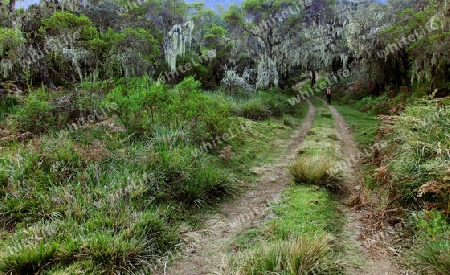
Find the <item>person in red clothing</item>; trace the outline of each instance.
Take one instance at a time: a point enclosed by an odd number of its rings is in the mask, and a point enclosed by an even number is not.
[[[329,86],[326,91],[327,105],[330,105],[331,103],[331,89]]]

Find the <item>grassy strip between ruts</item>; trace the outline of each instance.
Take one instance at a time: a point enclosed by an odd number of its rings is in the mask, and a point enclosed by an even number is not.
[[[351,128],[353,132],[355,140],[360,146],[371,146],[375,142],[376,136],[379,126],[379,120],[375,116],[368,113],[364,113],[358,110],[353,106],[349,105],[345,105],[339,102],[333,103],[333,105],[345,119],[348,124]]]
[[[233,247],[238,247],[238,252],[230,261],[230,268],[233,274],[282,274],[290,275],[305,274],[340,274],[341,270],[334,252],[338,246],[334,244],[334,236],[342,231],[343,221],[343,216],[335,210],[339,200],[327,188],[327,183],[329,179],[325,174],[332,175],[333,179],[337,181],[339,172],[322,167],[324,161],[334,163],[338,157],[336,151],[337,136],[335,130],[334,121],[328,108],[318,101],[313,101],[317,109],[315,121],[299,151],[298,159],[291,165],[291,172],[294,176],[294,184],[283,193],[281,202],[273,206],[272,211],[275,217],[259,228],[250,229],[243,232],[235,239]],[[306,162],[318,164],[306,166],[307,171],[303,171],[307,181],[303,181],[295,175],[303,168],[298,165]],[[334,165],[324,165],[329,168]],[[320,171],[310,171],[316,169]]]

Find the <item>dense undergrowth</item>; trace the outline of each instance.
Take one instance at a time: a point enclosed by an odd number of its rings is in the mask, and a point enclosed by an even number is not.
[[[11,274],[43,273],[48,274],[113,274],[139,272],[146,274],[157,268],[162,260],[179,242],[178,227],[181,222],[198,223],[191,214],[209,208],[217,202],[238,192],[243,179],[250,176],[248,169],[253,162],[262,160],[272,151],[271,143],[278,135],[287,137],[293,126],[297,125],[298,117],[305,113],[302,106],[289,107],[286,95],[273,91],[231,96],[220,92],[201,92],[199,83],[190,77],[172,88],[146,77],[110,82],[85,83],[72,91],[50,90],[43,87],[29,92],[22,97],[17,97],[2,106],[0,169],[0,272]],[[248,102],[259,102],[255,107],[249,107]]]
[[[385,123],[387,132],[385,135],[390,146],[382,151],[386,159],[377,170],[376,178],[383,179],[379,182],[388,184],[390,189],[390,202],[394,205],[399,205],[411,209],[411,223],[414,229],[414,236],[412,265],[420,267],[425,272],[432,272],[436,274],[448,274],[450,270],[450,236],[448,215],[450,211],[450,186],[449,182],[450,170],[450,149],[449,136],[450,118],[448,110],[442,103],[428,100],[424,101],[418,101],[408,106],[400,115]]]
[[[387,93],[377,98],[367,98],[351,104],[347,97],[344,105],[338,104],[337,109],[341,112],[352,127],[358,142],[365,150],[361,159],[366,187],[379,196],[382,204],[377,207],[383,212],[392,209],[404,214],[397,221],[402,221],[397,228],[398,240],[398,249],[407,256],[404,264],[420,274],[448,274],[450,270],[449,253],[450,249],[449,226],[450,200],[449,169],[450,159],[448,98],[435,98],[429,95],[423,97],[423,93],[416,91],[410,94],[400,91],[393,100]],[[372,127],[379,124],[379,128],[374,132],[360,117],[378,115],[379,123],[373,123]],[[360,114],[356,109],[365,112]]]

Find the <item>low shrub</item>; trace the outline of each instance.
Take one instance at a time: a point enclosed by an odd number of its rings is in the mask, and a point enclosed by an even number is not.
[[[288,100],[291,97],[285,94],[284,94],[277,90],[270,90],[266,92],[261,92],[259,95],[262,99],[270,115],[276,117],[281,117],[285,114],[293,115],[297,113],[300,107],[297,104],[295,105],[290,104]]]
[[[226,132],[232,122],[230,117],[231,105],[223,101],[216,101],[199,91],[201,83],[197,81],[192,77],[187,77],[172,89],[158,82],[153,82],[148,78],[139,78],[123,85],[119,85],[108,94],[104,103],[112,103],[116,105],[115,113],[128,130],[138,135],[146,135],[151,136],[155,125],[162,124],[172,127],[177,127],[182,124],[190,132],[197,142],[215,137],[216,134],[220,134]]]
[[[427,272],[427,274],[440,274],[438,275],[450,274],[450,241],[448,238],[448,234],[450,227],[448,220],[445,215],[436,211],[424,211],[413,217],[412,225],[416,233],[416,242],[412,249],[413,265],[418,268]]]
[[[25,98],[13,118],[14,121],[18,130],[21,131],[36,133],[41,133],[46,132],[55,127],[55,120],[52,114],[53,108],[49,101],[51,97],[49,93],[43,88],[38,89],[38,90],[30,92]]]
[[[118,85],[108,93],[103,103],[106,107],[107,103],[116,105],[114,112],[129,131],[134,132],[139,135],[146,133],[151,127],[155,120],[155,114],[160,107],[157,103],[167,101],[166,93],[167,89],[165,86],[159,83],[152,83],[151,78],[145,77],[147,78],[134,78],[130,79],[130,82],[124,85]]]

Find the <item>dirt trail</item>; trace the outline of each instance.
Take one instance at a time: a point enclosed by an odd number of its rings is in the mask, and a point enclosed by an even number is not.
[[[341,210],[346,214],[347,218],[343,233],[346,240],[345,249],[348,255],[344,264],[346,274],[353,275],[392,275],[403,274],[390,258],[383,239],[383,233],[381,232],[377,235],[365,236],[364,232],[372,231],[363,220],[371,209],[363,209],[355,210],[356,207],[352,208],[342,205]],[[363,182],[361,178],[358,163],[352,160],[358,159],[361,153],[353,139],[351,131],[343,118],[333,106],[329,106],[330,110],[334,117],[336,122],[336,129],[339,135],[341,151],[345,169],[344,170],[344,178],[349,194],[347,199],[342,201],[353,206],[364,204],[364,199]]]
[[[227,264],[227,252],[232,253],[233,249],[230,245],[235,236],[244,230],[256,226],[267,219],[268,209],[271,203],[279,200],[280,193],[284,190],[289,179],[288,164],[296,158],[297,151],[312,125],[315,115],[315,108],[308,99],[309,111],[305,120],[299,129],[292,134],[290,139],[283,142],[279,145],[287,149],[279,155],[274,163],[252,169],[259,177],[258,183],[236,199],[221,205],[219,213],[207,220],[203,228],[187,232],[182,235],[182,239],[187,244],[181,259],[175,260],[173,266],[168,267],[164,274],[173,275],[226,274],[224,268]]]

